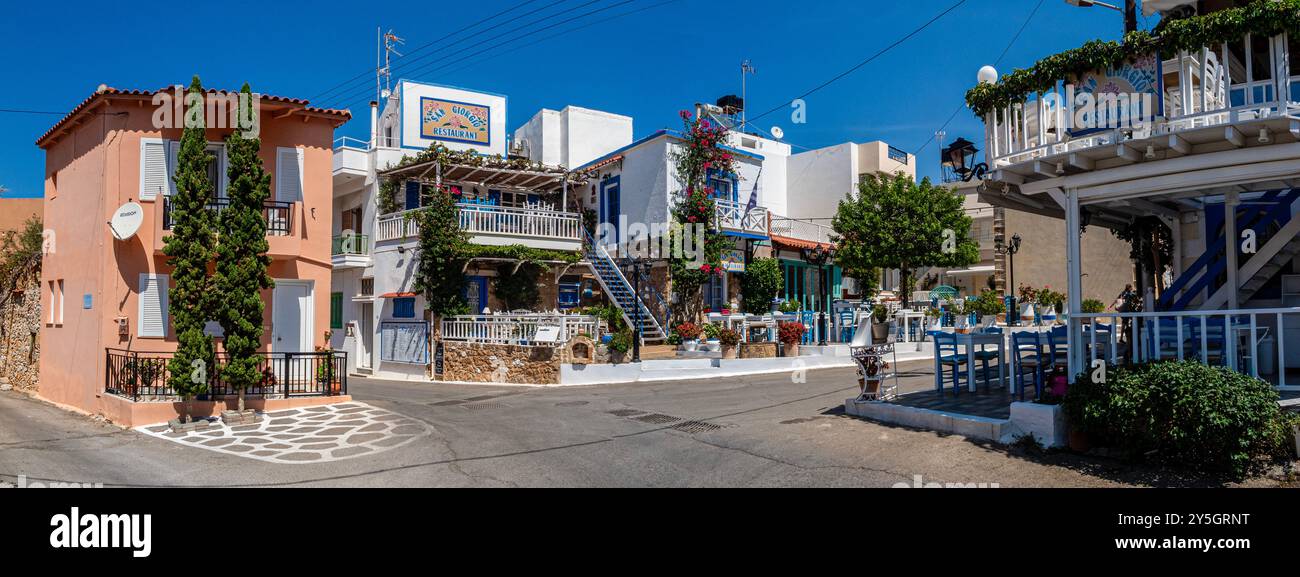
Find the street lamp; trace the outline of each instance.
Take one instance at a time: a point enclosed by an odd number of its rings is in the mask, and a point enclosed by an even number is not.
[[[983,163],[975,163],[975,157],[979,151],[972,142],[960,137],[950,145],[941,150],[941,166],[945,168],[958,178],[964,182],[969,182],[976,178],[982,178],[989,168]]]
[[[831,311],[830,303],[831,303],[830,285],[825,266],[827,262],[833,259],[835,254],[835,248],[824,248],[819,244],[805,255],[809,263],[818,266],[820,283],[824,290],[825,301],[823,305],[824,309],[820,314],[818,321],[819,333],[819,347],[828,347],[827,335],[828,331],[828,317]]]
[[[1120,12],[1124,14],[1125,22],[1125,33],[1133,32],[1137,30],[1137,4],[1136,0],[1126,0],[1123,8],[1113,4],[1092,0],[1066,0],[1066,3],[1078,7],[1089,8],[1095,6],[1106,8]]]
[[[632,275],[634,293],[633,297],[633,314],[634,332],[632,342],[632,363],[641,363],[641,342],[643,335],[643,324],[641,298],[641,287],[640,280],[643,274],[649,273],[652,263],[633,257],[626,259]]]

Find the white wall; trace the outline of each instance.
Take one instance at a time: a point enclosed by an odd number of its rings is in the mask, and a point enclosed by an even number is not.
[[[789,159],[787,169],[788,204],[786,213],[777,213],[794,218],[827,218],[835,216],[840,200],[856,187],[858,170],[857,159],[857,146],[852,143],[844,143],[838,145],[792,155]]]
[[[788,167],[791,150],[790,145],[750,134],[740,134],[733,132],[729,135],[729,146],[763,157],[761,176],[756,173],[748,178],[742,173],[739,198],[741,203],[747,203],[754,189],[756,177],[759,194],[759,204],[780,215],[786,214],[790,202],[788,188]],[[742,162],[757,162],[752,159],[741,157]]]
[[[527,123],[515,131],[513,141],[526,143],[525,155],[531,160],[554,166],[562,166],[572,168],[584,165],[633,142],[633,118],[625,116],[573,106],[569,106],[560,111],[542,109]]]

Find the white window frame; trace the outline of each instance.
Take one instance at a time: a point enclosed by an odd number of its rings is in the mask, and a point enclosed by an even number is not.
[[[136,335],[141,338],[166,338],[169,331],[169,275],[146,273],[140,273],[137,289],[137,312]],[[146,281],[156,280],[158,284],[159,304],[162,330],[161,334],[145,333],[144,289]]]
[[[148,202],[154,201],[158,196],[165,196],[171,194],[173,176],[172,172],[171,151],[169,141],[159,138],[140,138],[140,147],[139,180],[137,199]],[[162,191],[149,190],[146,186],[145,177],[147,169],[147,162],[146,147],[151,144],[161,145],[163,154],[163,169],[165,182]]]

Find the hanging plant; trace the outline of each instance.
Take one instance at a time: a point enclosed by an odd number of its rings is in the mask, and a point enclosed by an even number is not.
[[[1023,102],[1032,94],[1052,92],[1059,81],[1072,82],[1088,72],[1114,68],[1143,56],[1155,54],[1172,55],[1182,51],[1198,51],[1202,48],[1241,41],[1249,34],[1272,36],[1285,33],[1300,37],[1300,0],[1280,0],[1273,2],[1259,2],[1189,18],[1170,21],[1162,25],[1158,37],[1144,30],[1127,33],[1122,42],[1093,40],[1078,48],[1046,57],[1028,69],[1017,69],[1001,78],[997,83],[979,84],[966,93],[966,104],[981,119],[995,111],[1000,115],[1010,105]]]

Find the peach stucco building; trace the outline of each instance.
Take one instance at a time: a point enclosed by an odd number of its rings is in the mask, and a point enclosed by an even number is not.
[[[42,270],[40,395],[49,401],[104,416],[120,424],[137,425],[174,418],[176,409],[162,377],[136,368],[148,366],[138,359],[163,358],[177,346],[167,309],[170,272],[162,238],[170,234],[169,202],[181,128],[155,128],[153,92],[100,88],[36,141],[46,153],[44,215],[47,243]],[[272,192],[266,210],[274,290],[266,291],[264,350],[270,353],[309,352],[328,342],[323,332],[330,326],[332,155],[333,130],[351,118],[348,112],[310,107],[306,100],[260,96],[261,158],[272,178]],[[273,386],[249,405],[260,409],[339,399],[295,394],[286,386],[297,366],[277,365],[275,384],[285,383],[282,395]],[[214,209],[222,207],[226,187],[224,141],[231,129],[208,129],[207,140],[215,160],[211,172],[217,187]],[[135,201],[143,208],[144,221],[136,235],[116,241],[108,223],[120,206]],[[220,400],[197,403],[199,414],[216,412],[225,406]],[[210,90],[204,98],[225,97],[230,93]],[[136,364],[124,372],[122,358]]]

